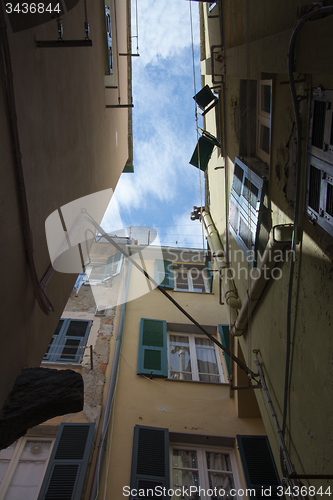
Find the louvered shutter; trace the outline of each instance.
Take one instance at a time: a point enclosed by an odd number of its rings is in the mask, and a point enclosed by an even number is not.
[[[155,259],[155,279],[160,286],[169,289],[174,289],[173,273],[172,262],[167,260]]]
[[[71,424],[63,423],[60,426],[43,482],[38,498],[38,500],[80,500],[85,477],[94,431],[95,424]]]
[[[265,178],[256,173],[241,160],[236,157],[235,161],[233,179],[230,196],[229,209],[229,227],[230,231],[240,248],[244,253],[253,267],[256,267],[257,252],[259,243],[259,236],[260,226],[262,222],[263,202],[263,198],[266,182]]]
[[[251,436],[237,435],[237,443],[243,465],[243,469],[247,485],[247,487],[256,490],[256,499],[267,498],[267,496],[273,500],[277,500],[282,497],[277,497],[277,486],[281,485],[269,443],[267,436]],[[262,488],[265,489],[271,488],[271,494],[266,496],[262,494]]]
[[[218,327],[222,344],[225,347],[229,350],[230,341],[229,326],[230,325],[225,325],[219,324]],[[228,375],[228,380],[230,377],[230,356],[224,353],[226,364]]]
[[[155,499],[166,499],[170,497],[158,494],[164,488],[169,489],[169,434],[168,429],[160,428],[148,427],[136,425],[134,431],[131,478],[131,490],[135,489],[138,495],[129,497],[133,500],[142,498]],[[143,496],[139,490],[143,490],[148,494]],[[154,490],[148,492],[147,489]],[[158,490],[154,489],[158,486]]]
[[[57,343],[59,347],[55,345],[56,351],[51,359],[54,362],[65,362],[80,363],[84,352],[84,347],[86,344],[92,323],[92,321],[82,320],[76,320],[66,319],[60,333],[59,334]]]
[[[64,319],[60,319],[51,340],[46,352],[43,358],[44,361],[50,361],[55,353],[56,355],[57,353],[57,348],[56,346],[58,337],[61,331],[65,321]]]
[[[168,377],[167,356],[167,330],[166,321],[142,318],[140,324],[139,350],[138,355],[138,361],[137,374],[139,375],[143,374],[156,377]]]

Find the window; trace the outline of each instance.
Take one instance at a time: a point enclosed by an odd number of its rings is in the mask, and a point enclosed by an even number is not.
[[[204,266],[194,266],[190,264],[185,265],[181,263],[181,265],[173,267],[174,273],[174,290],[183,291],[197,292],[202,293],[209,293],[210,289],[207,274]]]
[[[37,437],[23,437],[4,450],[0,451],[0,500],[21,498],[27,500],[36,500],[38,493],[40,489],[46,468],[51,452],[54,440]]]
[[[232,450],[226,450],[210,448],[186,446],[171,446],[172,488],[174,490],[186,488],[190,491],[191,486],[193,491],[200,492],[200,496],[196,492],[189,497],[195,499],[205,500],[209,498],[220,499],[228,497],[239,498],[239,497],[230,495],[230,489],[238,489],[238,478],[236,486],[235,481],[236,466]],[[213,496],[209,494],[209,490],[215,491],[215,487],[218,494]],[[174,495],[172,500],[176,500],[179,496]]]
[[[258,82],[257,114],[257,145],[256,149],[257,155],[260,159],[269,164],[270,158],[271,127],[271,101],[272,97],[271,88],[271,80],[263,80]]]
[[[235,157],[234,173],[230,197],[229,214],[229,227],[233,236],[249,261],[254,266],[256,265],[257,253],[259,245],[259,235],[260,227],[264,212],[263,201],[266,184],[266,179],[258,175],[241,160]]]
[[[45,355],[42,361],[81,363],[88,337],[92,323],[92,321],[68,319],[60,319],[60,320],[54,333],[49,346]]]
[[[112,43],[111,21],[110,9],[108,6],[105,6],[105,16],[106,28],[107,42],[108,62],[109,69],[109,74],[113,74],[113,64]]]
[[[190,332],[196,327],[189,325],[183,325],[190,334],[185,334],[182,332],[175,331],[175,324],[169,324],[170,329],[167,335],[167,321],[143,318],[141,318],[140,329],[138,360],[137,374],[158,377],[169,378],[173,380],[187,380],[217,383],[221,383],[225,381],[218,347],[207,337]],[[212,327],[205,327],[212,330],[216,332],[216,328]]]
[[[220,360],[217,346],[212,342],[209,338],[195,335],[186,335],[175,333],[169,334],[169,378],[175,380],[190,380],[215,383],[224,382],[222,367]]]
[[[98,284],[103,282],[106,283],[112,276],[116,276],[120,274],[122,264],[123,260],[123,254],[118,252],[109,257],[106,262],[99,262],[91,263],[86,269],[86,275],[85,284],[92,284],[90,285]]]
[[[182,263],[180,264],[165,260],[155,260],[155,278],[158,283],[165,288],[181,291],[201,293],[210,293],[212,290],[212,285],[213,275],[210,261],[208,261],[204,264],[198,264],[190,263],[186,264]]]
[[[155,498],[159,497],[165,499],[171,497],[161,494],[164,487],[166,492],[170,489],[176,490],[172,500],[184,498],[195,500],[221,499],[226,497],[238,499],[240,498],[229,493],[232,488],[239,490],[240,486],[238,478],[236,462],[232,448],[221,448],[210,443],[202,446],[196,444],[198,439],[213,440],[220,443],[226,439],[218,436],[195,436],[188,434],[181,434],[185,441],[172,445],[168,444],[175,438],[178,443],[179,433],[172,433],[166,428],[156,428],[136,425],[134,429],[132,463],[130,488],[133,493],[132,500],[143,498],[142,491],[140,496],[139,490],[145,490],[145,498]],[[208,490],[216,488],[218,490],[224,488],[225,496],[212,496]],[[234,443],[234,438],[227,438],[231,447]],[[186,488],[185,494],[179,495],[179,489]],[[194,492],[193,488],[201,489],[199,497],[199,491]],[[190,495],[189,490],[192,485],[192,490]]]
[[[333,91],[323,91],[317,88],[313,95],[309,147],[307,189],[306,210],[312,221],[317,223],[333,236],[333,113],[332,109]]]

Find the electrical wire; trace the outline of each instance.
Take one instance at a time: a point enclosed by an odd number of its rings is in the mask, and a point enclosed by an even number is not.
[[[107,435],[108,437],[107,445],[108,449],[106,464],[106,470],[108,471],[109,469],[111,457],[111,451],[113,434],[114,422],[114,413],[113,409],[115,404],[116,392],[118,383],[119,373],[119,365],[118,365],[116,381],[113,400],[112,403],[110,410],[110,415],[112,414],[111,428]],[[108,474],[106,475],[104,493],[103,499],[106,500],[107,488],[108,479],[109,475]],[[98,488],[97,490],[96,499],[98,496]],[[110,422],[110,417],[109,420]]]
[[[299,237],[299,214],[300,192],[302,146],[301,123],[299,104],[294,80],[295,50],[297,37],[301,29],[307,21],[318,14],[323,15],[333,15],[333,6],[317,8],[306,14],[295,24],[289,44],[288,59],[288,74],[296,124],[297,144],[296,181],[295,199],[294,206],[294,226],[291,249],[293,255],[295,255],[297,245]],[[287,305],[287,323],[286,346],[285,371],[283,407],[282,433],[283,437],[285,436],[288,405],[289,381],[290,360],[291,340],[291,317],[292,299],[294,276],[295,259],[292,258],[290,264]]]
[[[195,115],[196,131],[197,139],[198,161],[199,184],[200,196],[200,201],[201,211],[203,210],[202,193],[201,173],[200,162],[200,156],[199,135],[198,116],[197,103],[194,98],[195,108]],[[191,45],[192,53],[193,79],[194,85],[194,95],[197,95],[196,88],[196,79],[195,66],[194,43],[193,29],[192,8],[192,3],[190,0],[189,4],[190,18]],[[202,238],[202,246],[203,250],[205,249],[204,240],[204,230],[201,224]]]
[[[106,233],[105,233],[101,227],[87,211],[86,213],[90,221],[97,230],[101,232],[106,239],[121,253],[127,258],[129,262],[141,272],[170,302],[172,302],[175,306],[185,316],[203,333],[214,343],[227,354],[234,361],[239,365],[241,369],[245,371],[249,377],[255,379],[258,375],[258,373],[254,373],[248,366],[218,341],[214,336],[207,332],[205,328],[192,317],[172,296],[149,275],[127,252],[123,249]]]

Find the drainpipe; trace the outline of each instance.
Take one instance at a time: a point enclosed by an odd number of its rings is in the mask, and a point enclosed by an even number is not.
[[[270,238],[265,250],[260,266],[258,268],[258,276],[252,283],[246,299],[243,304],[236,320],[233,324],[230,325],[230,332],[235,336],[241,336],[245,333],[248,322],[253,312],[267,283],[271,276],[272,271],[275,266],[277,261],[281,261],[281,253],[284,248],[291,245],[293,229],[293,225],[277,225],[279,226],[274,226],[270,234]]]
[[[111,409],[114,395],[121,348],[122,342],[124,321],[125,317],[127,297],[128,293],[131,271],[132,264],[130,261],[128,265],[122,305],[121,310],[118,328],[118,331],[114,356],[108,391],[103,420],[101,433],[97,456],[89,500],[96,500],[97,497],[103,459],[106,447],[105,443],[107,436],[111,412]]]
[[[208,211],[202,210],[202,219],[208,243],[213,255],[215,265],[219,272],[221,279],[222,294],[224,301],[234,312],[234,321],[236,318],[235,309],[238,309],[242,306],[234,283],[232,279],[228,277],[228,265],[225,252],[215,227]]]

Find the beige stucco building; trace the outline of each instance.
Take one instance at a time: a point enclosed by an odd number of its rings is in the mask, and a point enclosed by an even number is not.
[[[227,303],[228,322],[234,341],[242,350],[247,365],[256,372],[255,357],[259,360],[290,460],[287,470],[282,471],[280,466],[281,444],[272,412],[264,391],[255,390],[260,411],[281,476],[304,475],[300,479],[305,486],[325,489],[332,486],[332,408],[331,332],[332,270],[332,129],[331,102],[333,85],[332,34],[333,20],[331,2],[308,5],[304,2],[225,1],[200,4],[201,26],[201,60],[202,88],[206,87],[207,102],[197,99],[203,115],[203,129],[212,135],[213,139],[203,133],[204,138],[199,166],[205,171],[206,187],[205,209],[196,211],[196,218],[201,214],[216,265],[220,268],[222,301]],[[294,106],[298,109],[297,127]],[[211,104],[216,105],[205,113]]]
[[[110,0],[104,2],[67,0],[61,3],[63,12],[51,11],[35,12],[33,6],[22,6],[22,12],[9,14],[9,4],[1,8],[0,146],[1,152],[1,256],[1,273],[3,284],[0,303],[2,323],[0,346],[0,407],[2,407],[15,380],[23,368],[39,365],[73,287],[78,270],[61,273],[52,271],[44,223],[51,214],[56,214],[57,224],[61,226],[59,210],[75,200],[108,189],[107,196],[101,197],[100,216],[102,216],[121,173],[133,171],[132,132],[131,51],[131,34],[130,1]],[[48,9],[57,7],[50,3]],[[28,7],[31,13],[23,13]]]

